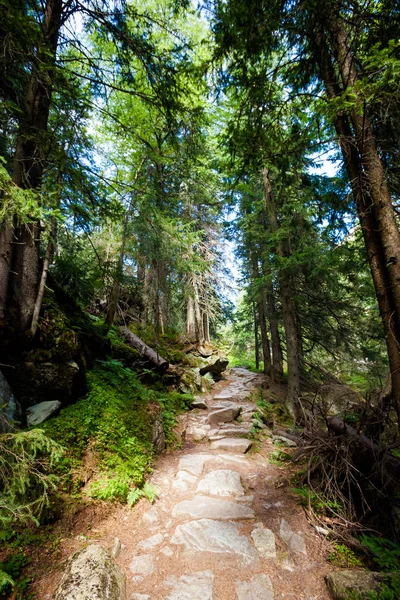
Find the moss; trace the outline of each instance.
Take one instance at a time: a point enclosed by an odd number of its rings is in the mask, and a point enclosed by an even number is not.
[[[49,421],[41,426],[49,436],[67,448],[67,452],[59,468],[59,472],[63,475],[65,490],[71,492],[77,487],[73,477],[74,470],[81,465],[85,451],[90,447],[99,460],[98,469],[100,475],[89,488],[89,493],[92,497],[125,501],[131,489],[143,486],[146,474],[150,471],[154,450],[152,442],[153,424],[162,407],[164,426],[167,443],[173,444],[173,429],[176,423],[176,415],[188,408],[193,399],[191,395],[155,391],[144,386],[137,378],[135,373],[117,361],[111,360],[106,362],[99,362],[96,368],[88,376],[88,393],[83,399],[61,411],[59,416]]]

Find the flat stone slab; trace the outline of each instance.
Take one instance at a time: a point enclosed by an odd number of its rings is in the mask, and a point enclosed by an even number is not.
[[[160,533],[158,533],[138,543],[137,546],[138,549],[143,549],[147,550],[152,549],[156,547],[161,544],[164,540],[164,536]]]
[[[215,470],[207,473],[202,481],[200,481],[197,487],[197,492],[209,495],[222,497],[231,496],[244,496],[244,491],[240,480],[240,476],[238,472],[230,470]]]
[[[224,439],[213,441],[211,444],[211,448],[228,452],[234,452],[244,454],[250,449],[252,445],[252,441],[244,438],[222,438]]]
[[[204,468],[204,464],[207,458],[202,455],[188,455],[181,458],[179,462],[179,470],[188,472],[193,475],[198,476],[202,473]]]
[[[198,552],[208,552],[222,554],[235,554],[250,561],[257,560],[257,555],[251,543],[247,537],[239,534],[239,528],[237,524],[229,522],[228,523],[207,519],[200,519],[202,520],[188,522],[178,526],[170,542],[175,545],[183,544],[187,550]]]
[[[209,423],[214,425],[220,423],[232,422],[239,416],[241,408],[240,406],[232,405],[227,407],[214,410],[209,413],[208,418]]]
[[[281,521],[279,535],[283,542],[285,542],[290,550],[296,554],[302,554],[307,557],[307,551],[303,535],[302,533],[297,533],[293,531],[288,523],[283,519]]]
[[[152,555],[143,555],[134,557],[129,566],[130,571],[136,575],[147,576],[151,575],[154,571],[154,560]]]
[[[234,502],[199,495],[190,500],[184,500],[173,507],[172,512],[172,517],[181,516],[188,516],[197,519],[214,519],[221,520],[250,519],[254,518],[254,511],[250,508],[242,504],[238,504]]]
[[[141,521],[143,524],[156,526],[159,522],[159,516],[157,508],[154,505],[150,510],[143,514]]]
[[[232,392],[229,388],[230,387],[227,388],[218,394],[214,396],[214,400],[218,401],[219,400],[231,400],[232,398]]]
[[[48,419],[55,413],[59,410],[62,404],[57,400],[52,401],[45,401],[30,407],[26,411],[27,423],[28,427],[40,424]]]
[[[232,424],[232,425],[226,427],[222,427],[219,429],[219,433],[227,437],[245,436],[249,435],[252,428],[252,423],[246,424],[242,423],[236,426]]]
[[[191,404],[190,407],[193,409],[201,409],[205,410],[209,408],[208,407],[207,403],[203,400],[199,399],[195,399]]]
[[[151,600],[151,596],[146,594],[143,594],[135,593],[131,596],[130,600]]]
[[[165,600],[213,600],[214,574],[209,570],[201,572],[197,572],[178,578],[174,576],[169,577],[165,582],[165,585],[172,588]]]
[[[274,600],[273,589],[271,580],[269,576],[265,574],[258,574],[248,581],[241,581],[237,580],[235,583],[236,587],[237,600]]]
[[[276,558],[276,548],[275,537],[274,533],[270,530],[264,527],[262,523],[258,523],[252,531],[251,534],[254,544],[260,555],[264,558],[268,559],[272,558]]]

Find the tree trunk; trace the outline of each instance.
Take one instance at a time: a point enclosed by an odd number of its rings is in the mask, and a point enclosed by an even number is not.
[[[276,310],[273,286],[270,280],[266,285],[266,304],[267,308],[266,312],[270,327],[271,336],[272,358],[272,377],[275,382],[279,382],[281,380],[283,372],[283,354],[278,325],[278,315]],[[267,271],[264,259],[262,265],[263,273],[267,280],[270,275]]]
[[[253,304],[253,311],[254,327],[255,349],[255,356],[256,368],[258,371],[259,367],[259,349],[258,328],[258,323],[256,305],[254,301]]]
[[[190,296],[187,301],[186,324],[186,333],[188,337],[189,341],[194,342],[196,341],[196,327],[195,318],[194,299]]]
[[[47,279],[48,273],[53,257],[55,245],[57,223],[55,218],[51,216],[51,226],[50,237],[47,246],[45,257],[44,259],[42,273],[39,285],[38,294],[36,299],[32,318],[31,331],[31,335],[32,339],[36,335],[42,303]]]
[[[168,370],[169,363],[154,350],[142,341],[139,337],[133,334],[127,327],[123,326],[119,328],[121,333],[127,342],[127,343],[140,352],[142,356],[143,356],[152,363],[153,363],[158,370],[163,371]]]
[[[354,106],[350,112],[350,117],[355,133],[355,139],[365,177],[366,193],[370,196],[372,209],[375,217],[378,232],[385,258],[393,299],[396,323],[400,325],[400,235],[382,162],[377,149],[372,126],[365,101],[360,91],[359,80],[355,66],[356,60],[348,41],[348,35],[345,29],[338,9],[335,5],[331,4],[328,11],[328,24],[332,40],[335,55],[344,88],[349,88],[355,95],[355,101]]]
[[[271,354],[266,324],[265,303],[262,289],[257,294],[256,303],[258,315],[258,322],[261,334],[261,344],[263,359],[263,364],[264,366],[263,371],[267,376],[271,376]],[[258,268],[257,258],[255,254],[251,252],[251,257],[253,276],[254,281],[258,280],[260,276]]]
[[[47,0],[43,22],[41,28],[43,37],[35,57],[17,137],[12,180],[19,188],[38,190],[41,186],[43,171],[43,135],[47,129],[51,101],[53,72],[62,17],[62,0]],[[24,332],[31,323],[39,286],[39,255],[40,223],[22,224],[15,223],[14,236],[8,249],[3,250],[3,265],[11,259],[12,289],[12,302],[15,315],[15,329],[20,332]],[[9,295],[9,283],[7,273],[1,287],[1,299]],[[4,232],[3,237],[9,238],[9,234]]]
[[[299,401],[301,391],[300,378],[301,374],[300,363],[300,350],[295,307],[292,295],[293,286],[291,281],[291,277],[285,268],[280,268],[278,275],[286,342],[288,375],[287,382],[287,401],[288,407],[295,422],[299,422],[302,418],[301,409]],[[268,169],[264,168],[262,172],[264,188],[264,199],[271,230],[276,233],[279,228],[276,207],[273,195]],[[277,242],[277,253],[280,258],[285,258],[287,253],[281,240]]]
[[[334,123],[357,210],[373,281],[384,331],[390,367],[393,394],[399,423],[400,423],[400,329],[395,307],[389,275],[387,269],[387,264],[378,225],[373,208],[373,200],[370,194],[364,192],[367,188],[361,159],[352,134],[351,126],[346,115],[341,113],[336,116]],[[341,94],[341,90],[336,80],[334,68],[329,53],[328,47],[321,32],[317,30],[315,40],[317,44],[321,77],[324,82],[328,97],[331,100]]]
[[[210,330],[209,317],[206,311],[204,311],[203,314],[203,330],[204,338],[205,342],[209,343],[210,341]]]

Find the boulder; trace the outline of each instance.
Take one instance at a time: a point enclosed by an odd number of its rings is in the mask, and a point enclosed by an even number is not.
[[[70,402],[71,398],[75,397],[84,374],[80,372],[80,368],[75,360],[53,360],[55,361],[42,360],[45,353],[41,354],[40,350],[29,352],[26,360],[17,365],[13,379],[13,385],[19,396],[21,403],[24,408],[37,404],[40,399],[40,401],[49,400],[56,398],[64,404]]]
[[[389,584],[396,574],[353,570],[347,569],[337,572],[328,574],[325,579],[330,596],[334,600],[348,600],[349,597],[356,597],[360,600],[368,600],[373,592],[378,593],[384,584]]]
[[[205,375],[210,372],[213,376],[213,377],[218,379],[221,378],[221,374],[225,371],[229,363],[227,359],[222,358],[218,358],[214,363],[211,363],[205,366],[200,369],[200,375]]]
[[[240,453],[244,454],[250,449],[252,445],[252,441],[244,438],[226,438],[214,441],[213,441],[210,448],[222,451]]]
[[[219,423],[225,423],[234,421],[240,415],[241,407],[234,404],[230,404],[225,407],[215,410],[209,413],[208,417],[208,421],[211,425],[215,425]]]
[[[21,416],[21,408],[18,402],[13,395],[11,388],[1,371],[0,373],[0,433],[6,433],[13,430],[13,423],[20,420]]]
[[[208,408],[208,407],[205,401],[200,398],[195,398],[195,400],[191,403],[190,408],[193,409],[200,409],[207,410]]]
[[[99,545],[93,544],[75,553],[68,561],[60,583],[53,597],[53,600],[126,600],[125,577],[114,562],[110,553]]]
[[[27,423],[28,427],[34,426],[44,422],[57,413],[61,406],[61,402],[57,400],[52,401],[48,401],[42,402],[31,407],[27,409],[26,413]]]

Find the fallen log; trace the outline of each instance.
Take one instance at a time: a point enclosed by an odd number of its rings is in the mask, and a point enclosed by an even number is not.
[[[337,417],[330,417],[327,421],[328,429],[338,435],[345,435],[363,446],[368,456],[376,463],[380,463],[381,467],[385,470],[388,475],[395,479],[400,477],[400,460],[388,453],[388,450],[379,446],[366,436],[358,433],[356,429],[346,423]]]
[[[167,370],[170,364],[154,350],[146,344],[137,336],[133,333],[125,326],[119,327],[121,333],[129,345],[135,349],[140,352],[140,354],[152,363],[158,370],[163,372]]]

